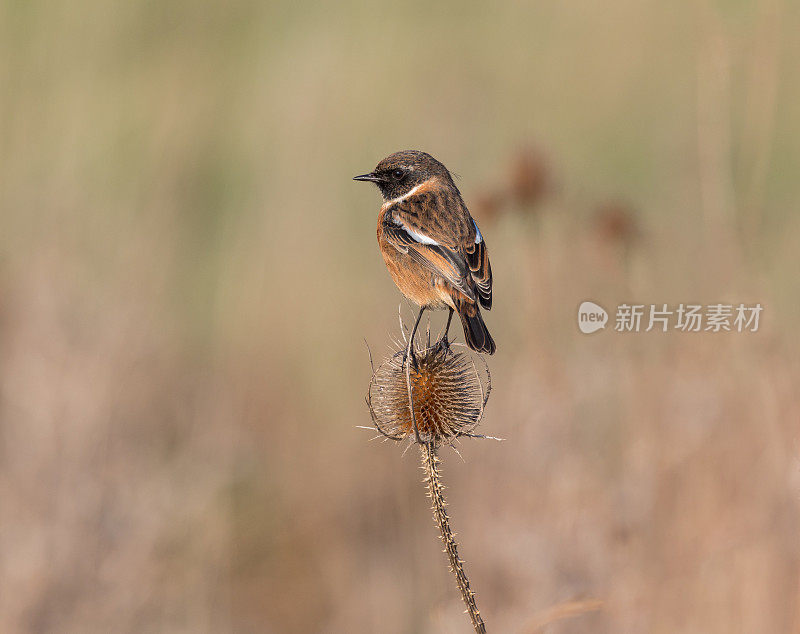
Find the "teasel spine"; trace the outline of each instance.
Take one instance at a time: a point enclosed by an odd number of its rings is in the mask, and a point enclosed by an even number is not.
[[[427,442],[420,445],[423,468],[426,475],[427,495],[431,500],[434,517],[440,532],[440,537],[444,543],[451,570],[455,574],[457,584],[476,634],[486,634],[486,629],[476,603],[475,596],[470,587],[469,580],[464,569],[464,561],[459,558],[455,537],[450,527],[444,495],[444,488],[439,467],[440,460],[438,456],[436,447],[433,442]]]

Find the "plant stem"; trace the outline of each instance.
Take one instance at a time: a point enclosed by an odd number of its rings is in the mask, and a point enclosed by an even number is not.
[[[422,444],[416,419],[414,409],[413,390],[410,375],[410,371],[413,348],[413,339],[416,328],[416,326],[409,339],[406,352],[405,365],[405,370],[410,418],[414,432],[416,441],[418,444]],[[416,322],[419,323],[419,317]]]
[[[441,538],[445,545],[445,551],[449,560],[450,567],[456,578],[457,585],[476,633],[485,634],[486,629],[476,604],[474,593],[471,591],[469,581],[464,569],[463,562],[459,557],[455,538],[451,530],[448,517],[439,467],[439,458],[433,442],[428,442],[421,445],[421,457],[426,476],[427,492],[432,502],[432,508],[435,520],[439,529]]]

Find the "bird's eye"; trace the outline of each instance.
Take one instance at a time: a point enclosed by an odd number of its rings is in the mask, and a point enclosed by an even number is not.
[[[397,168],[399,169],[395,169],[392,173],[393,178],[398,181],[402,179],[405,175],[405,174],[404,170]]]

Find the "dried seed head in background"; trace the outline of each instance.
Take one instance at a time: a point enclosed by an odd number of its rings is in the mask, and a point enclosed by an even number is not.
[[[551,174],[548,161],[543,152],[531,146],[526,146],[519,149],[511,162],[509,172],[509,188],[512,199],[519,205],[528,206],[534,206],[542,200],[551,188]]]
[[[595,212],[595,226],[598,237],[606,243],[629,245],[639,237],[640,233],[636,220],[636,215],[632,206],[624,202],[616,200],[612,200],[599,205]]]
[[[485,188],[476,194],[471,204],[471,208],[478,220],[489,223],[495,221],[503,209],[506,203],[506,197],[504,192],[498,188],[494,189]]]
[[[465,347],[453,343],[448,351],[440,343],[425,348],[415,349],[417,368],[411,367],[410,372],[415,417],[421,442],[438,446],[460,436],[473,436],[472,432],[481,420],[491,387],[488,367],[480,356],[456,350]],[[367,401],[375,428],[390,439],[401,440],[415,435],[409,406],[409,396],[405,365],[403,361],[404,349],[400,349],[374,371],[369,387]],[[478,370],[473,358],[479,358],[482,370]]]

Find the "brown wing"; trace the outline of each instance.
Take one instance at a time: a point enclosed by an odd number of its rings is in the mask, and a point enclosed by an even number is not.
[[[444,278],[455,288],[473,302],[477,300],[476,289],[468,266],[463,256],[449,248],[441,246],[425,236],[405,226],[387,213],[384,217],[382,229],[386,240],[399,250],[410,255],[417,262],[434,273]]]
[[[473,219],[475,231],[471,242],[464,246],[465,259],[469,267],[472,278],[475,284],[480,301],[481,306],[490,311],[492,303],[492,274],[491,267],[485,242],[476,224]]]
[[[446,279],[471,301],[480,301],[480,305],[490,310],[492,297],[492,276],[485,242],[456,189],[445,187],[435,187],[423,187],[413,195],[389,206],[384,213],[384,229],[389,241],[409,254],[422,264]]]

